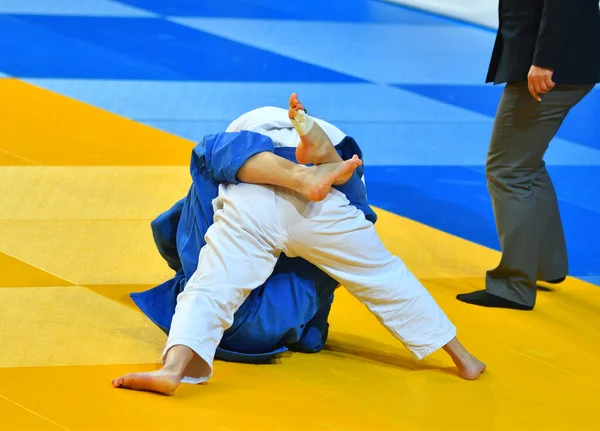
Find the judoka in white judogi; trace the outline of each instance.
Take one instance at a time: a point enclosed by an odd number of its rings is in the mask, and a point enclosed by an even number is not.
[[[443,347],[458,366],[461,376],[468,379],[476,379],[486,367],[465,350],[456,339],[456,329],[429,293],[398,257],[391,254],[381,242],[372,223],[337,190],[333,190],[321,201],[313,202],[290,190],[273,186],[240,183],[220,185],[218,198],[214,202],[215,211],[214,224],[209,228],[205,238],[207,245],[201,249],[198,267],[179,297],[163,357],[164,369],[154,373],[134,373],[116,380],[115,386],[159,391],[168,393],[174,391],[180,380],[191,383],[204,382],[212,376],[214,354],[225,329],[231,324],[234,313],[252,289],[262,284],[272,272],[280,254],[306,259],[337,280],[375,315],[379,321],[419,359]],[[285,109],[266,107],[244,114],[228,127],[227,132],[250,131],[270,137],[276,146],[296,147],[301,140]],[[339,142],[346,135],[330,124],[315,118],[316,126],[304,139],[325,131],[333,142]],[[164,383],[169,379],[177,384]]]

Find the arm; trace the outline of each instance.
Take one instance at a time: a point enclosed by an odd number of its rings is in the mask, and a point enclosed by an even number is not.
[[[309,200],[318,201],[324,199],[329,192],[330,186],[339,178],[345,176],[350,177],[360,162],[359,160],[349,160],[345,162],[333,163],[312,167],[303,166],[275,153],[274,144],[270,137],[249,131],[243,131],[232,133],[223,133],[208,136],[195,148],[193,166],[202,171],[216,184],[225,182],[236,183],[241,182],[250,184],[279,186],[300,193]],[[338,159],[342,160],[332,146],[332,151]]]
[[[569,15],[574,6],[568,4],[568,0],[544,0],[544,3],[538,36],[532,64],[528,76],[528,88],[530,93],[537,101],[541,102],[541,94],[544,94],[551,90],[555,85],[552,77],[560,59],[561,51],[567,37],[568,29],[570,24]]]
[[[568,18],[570,13],[574,7],[570,0],[544,0],[544,4],[543,9],[533,62],[534,66],[552,70],[556,69],[560,56],[560,51],[566,40],[569,27],[572,24]]]
[[[300,165],[289,160],[293,155],[275,151],[273,141],[267,136],[255,132],[242,131],[230,133],[226,132],[208,136],[194,149],[192,175],[195,176],[195,170],[205,171],[214,183],[230,182],[235,183],[242,182],[246,183],[274,185],[294,190],[312,200],[323,200],[327,194],[329,187],[341,173],[350,172],[350,179],[343,184],[335,187],[347,196],[348,200],[364,212],[368,220],[374,223],[377,217],[367,204],[365,187],[361,179],[363,172],[362,166],[356,168],[354,164],[342,162],[310,168]],[[355,154],[363,154],[354,139],[347,137],[333,151],[336,157],[348,160]]]
[[[200,144],[198,144],[194,150],[194,156],[204,163],[207,170],[208,176],[218,183],[228,182],[237,183],[237,174],[239,170],[250,158],[259,153],[264,152],[268,152],[273,153],[274,149],[273,141],[268,137],[264,135],[247,131],[241,131],[232,133],[222,133],[206,136]]]

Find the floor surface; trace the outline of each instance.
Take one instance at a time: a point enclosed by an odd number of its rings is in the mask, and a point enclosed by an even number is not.
[[[0,367],[0,430],[561,430],[591,430],[597,427],[600,377],[600,288],[600,232],[600,90],[595,90],[572,113],[552,145],[547,158],[559,194],[574,277],[552,289],[540,291],[535,312],[479,309],[455,301],[455,294],[483,287],[484,272],[498,263],[498,245],[483,168],[494,112],[502,88],[483,85],[494,34],[485,29],[374,0],[304,0],[303,5],[265,0],[223,0],[218,2],[139,0],[0,0]],[[316,355],[289,354],[272,365],[256,366],[217,362],[214,379],[208,385],[183,386],[174,398],[112,389],[110,380],[127,371],[156,369],[166,337],[135,308],[126,294],[156,285],[172,275],[153,245],[148,222],[187,192],[190,149],[205,134],[220,131],[237,115],[263,104],[285,106],[288,94],[297,91],[313,114],[332,122],[356,138],[364,150],[369,197],[381,217],[376,226],[386,246],[403,258],[457,325],[462,342],[488,364],[489,370],[478,382],[463,382],[442,352],[417,363],[354,298],[341,291],[332,309],[330,338],[326,350]]]

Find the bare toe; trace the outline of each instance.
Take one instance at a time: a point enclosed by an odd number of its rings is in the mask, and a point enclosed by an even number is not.
[[[130,373],[113,381],[113,386],[117,388],[121,388],[142,391],[149,391],[167,395],[171,394],[178,388],[180,381],[180,377],[176,374],[159,370],[159,371],[140,373]]]

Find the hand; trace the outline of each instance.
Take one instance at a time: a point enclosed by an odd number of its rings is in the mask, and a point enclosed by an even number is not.
[[[540,67],[536,66],[531,66],[528,76],[528,87],[529,91],[534,98],[539,102],[542,100],[540,95],[544,94],[550,91],[555,85],[552,79],[553,75],[553,70]]]

